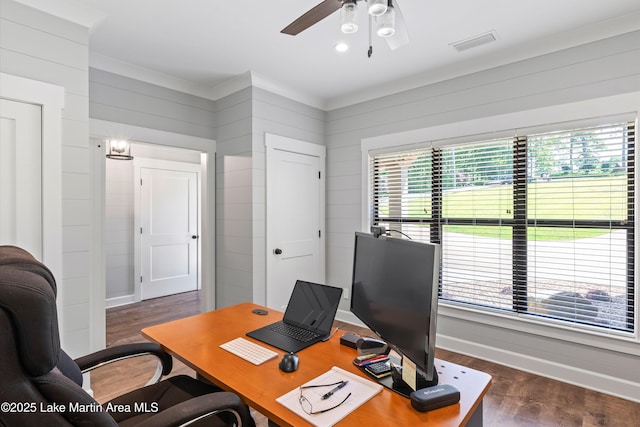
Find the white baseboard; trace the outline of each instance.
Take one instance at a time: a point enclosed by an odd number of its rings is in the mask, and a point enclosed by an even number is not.
[[[106,299],[105,304],[105,308],[111,308],[124,305],[130,304],[135,302],[135,295],[131,294],[133,295],[127,295],[119,297],[109,298]]]
[[[487,346],[438,334],[436,340],[437,347],[454,352],[485,360],[516,369],[600,392],[640,403],[640,384],[630,381],[553,362]],[[347,310],[338,310],[335,319],[359,326],[366,327],[357,317]]]
[[[366,325],[359,320],[354,314],[349,311],[340,309],[339,308],[336,314],[336,320],[342,321],[348,323],[362,327],[366,327]]]

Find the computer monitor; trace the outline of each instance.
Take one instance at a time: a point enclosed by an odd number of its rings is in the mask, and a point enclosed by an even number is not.
[[[420,388],[437,384],[437,373],[434,368],[437,304],[440,263],[440,245],[387,237],[376,238],[369,234],[356,232],[355,241],[351,304],[350,310],[375,333],[397,351],[416,364],[418,371],[417,383]]]

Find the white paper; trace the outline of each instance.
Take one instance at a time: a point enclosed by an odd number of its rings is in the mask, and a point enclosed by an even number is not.
[[[281,404],[291,410],[317,427],[327,427],[332,426],[381,391],[384,386],[334,366],[331,370],[303,385],[304,386],[318,384],[330,384],[342,381],[348,381],[347,385],[335,393],[328,399],[320,400],[321,396],[334,387],[303,389],[303,395],[312,403],[314,412],[320,410],[334,406],[341,402],[350,392],[351,394],[347,400],[335,409],[319,414],[310,415],[303,411],[299,401],[300,389],[296,388],[275,400]]]
[[[403,381],[411,387],[415,392],[417,389],[417,373],[416,364],[404,356],[402,359],[402,377]]]

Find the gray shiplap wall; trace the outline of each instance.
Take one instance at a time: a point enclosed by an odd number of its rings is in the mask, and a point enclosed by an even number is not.
[[[327,243],[327,282],[349,288],[352,267],[344,259],[351,259],[353,248],[353,232],[361,228],[362,160],[361,139],[482,118],[619,94],[631,93],[640,90],[640,32],[634,32],[530,59],[328,112],[326,136],[328,164],[327,207],[328,236]],[[629,396],[631,391],[639,395],[640,371],[634,368],[640,357],[639,341],[624,342],[602,338],[600,344],[597,337],[584,344],[551,337],[543,330],[537,335],[520,332],[499,325],[461,319],[453,316],[439,316],[438,331],[441,345],[522,368],[535,370],[543,375],[556,376],[571,382],[590,381],[581,384]],[[344,301],[341,310],[348,311],[348,302]],[[629,386],[629,380],[637,385]]]
[[[217,101],[217,119],[218,127],[216,171],[217,241],[217,305],[221,307],[245,301],[264,303],[266,280],[266,250],[265,147],[264,136],[266,132],[282,135],[312,143],[324,144],[324,112],[258,88],[248,88]]]
[[[159,130],[181,135],[187,135],[213,139],[216,133],[215,118],[215,101],[209,100],[101,70],[89,68],[89,114],[91,118]],[[105,244],[106,298],[112,300],[107,304],[131,301],[125,297],[133,297],[134,290],[133,233],[133,179],[134,173],[131,162],[107,161],[105,173]],[[134,156],[160,159],[167,158],[178,161],[192,161],[193,152],[181,155],[178,151],[168,155],[160,147],[156,148],[152,145],[132,145],[132,152]],[[175,145],[180,146],[179,140]]]
[[[324,145],[325,112],[258,88],[253,88],[253,179],[254,195],[253,199],[254,221],[253,233],[254,239],[253,263],[254,267],[253,282],[253,301],[262,304],[266,304],[266,262],[267,258],[266,237],[266,160],[265,133],[280,135],[310,143]]]
[[[253,289],[253,220],[254,216],[252,202],[253,195],[252,116],[252,90],[248,88],[216,101],[217,140],[216,161],[216,305],[220,307],[251,300]]]
[[[115,74],[106,71],[90,68],[89,75],[90,108],[89,113],[91,118],[181,134],[211,139],[216,139],[214,115],[215,107],[214,101]]]
[[[135,288],[134,273],[134,169],[131,161],[105,160],[104,241],[105,273],[105,295],[108,307],[113,299],[133,296]]]
[[[64,87],[65,102],[62,119],[62,277],[57,277],[58,286],[62,289],[63,300],[58,301],[63,313],[60,331],[65,350],[75,358],[90,351],[91,341],[89,326],[92,270],[92,223],[91,208],[92,204],[90,155],[88,135],[88,29],[8,0],[0,0],[0,71],[5,73]]]

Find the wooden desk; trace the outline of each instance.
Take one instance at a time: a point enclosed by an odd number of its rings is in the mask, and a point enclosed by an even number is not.
[[[143,336],[160,344],[166,350],[205,378],[222,388],[240,395],[247,404],[283,427],[309,425],[306,421],[276,402],[276,398],[329,370],[334,365],[359,375],[364,376],[352,363],[357,351],[339,344],[339,332],[329,341],[316,344],[299,352],[299,369],[292,373],[283,373],[278,369],[279,358],[271,360],[258,367],[220,348],[219,345],[240,336],[247,338],[244,333],[282,319],[282,313],[269,309],[269,314],[264,316],[253,314],[252,309],[264,307],[249,303],[245,303],[142,329]],[[386,388],[336,425],[342,426],[395,425],[403,426],[426,425],[453,426],[482,424],[482,400],[491,383],[491,377],[487,374],[437,359],[436,366],[440,376],[440,382],[454,385],[461,391],[461,399],[459,404],[424,413],[416,411],[412,408],[409,400]],[[280,354],[285,354],[281,350],[271,347]]]

